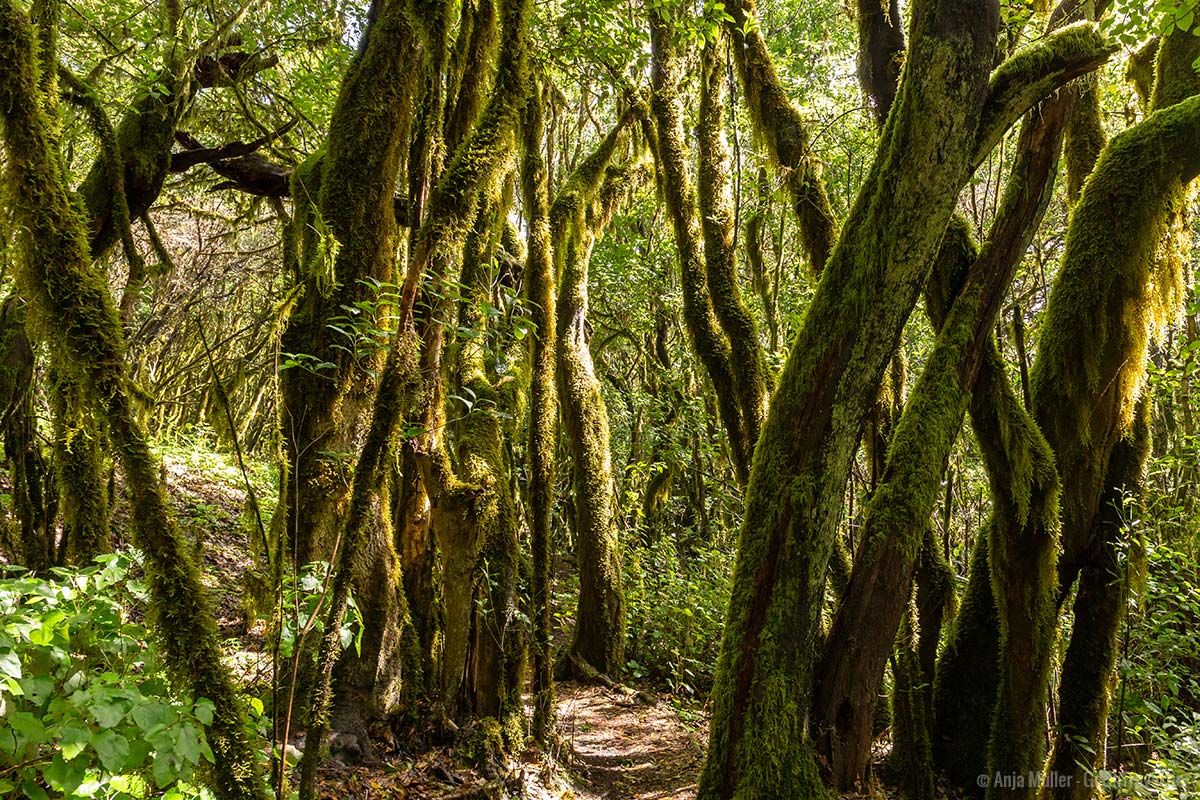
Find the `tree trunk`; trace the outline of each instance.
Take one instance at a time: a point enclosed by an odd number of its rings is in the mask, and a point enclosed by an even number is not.
[[[528,249],[525,284],[530,317],[534,328],[530,336],[531,389],[528,455],[529,459],[530,531],[533,582],[531,592],[533,660],[532,690],[534,709],[532,730],[535,741],[544,746],[548,743],[554,719],[550,601],[551,597],[551,547],[555,465],[554,460],[557,435],[557,398],[555,388],[556,337],[555,278],[550,236],[549,205],[543,144],[542,86],[535,84],[528,103],[524,125],[524,159],[522,169],[522,187],[528,225]]]
[[[832,548],[845,483],[866,415],[925,278],[958,193],[972,169],[998,27],[997,7],[984,3],[935,2],[915,8],[912,46],[894,110],[883,133],[878,155],[830,259],[781,378],[755,456],[734,579],[734,588],[714,690],[710,749],[700,784],[700,798],[812,797],[823,793],[806,729],[825,570]]]
[[[22,232],[19,242],[25,257],[18,260],[17,282],[58,358],[84,386],[92,403],[108,424],[116,453],[128,478],[131,495],[131,518],[135,541],[146,554],[147,579],[158,634],[163,640],[168,668],[194,697],[206,697],[214,702],[215,714],[206,736],[215,756],[213,785],[220,798],[266,798],[266,791],[246,729],[241,706],[221,657],[215,622],[201,585],[199,573],[168,512],[156,461],[132,412],[121,327],[104,281],[91,267],[84,222],[67,189],[65,172],[50,138],[52,125],[38,96],[37,69],[28,22],[9,2],[2,2],[0,14],[0,111],[3,115],[6,156],[6,182],[14,200],[13,214]]]
[[[614,187],[601,184],[625,126],[634,118],[629,111],[594,152],[570,176],[551,208],[551,239],[560,282],[557,303],[557,386],[563,426],[571,454],[580,584],[575,626],[569,652],[599,672],[617,678],[624,668],[625,624],[624,597],[621,582],[620,544],[614,518],[617,500],[614,496],[607,413],[590,354],[586,322],[588,306],[587,277],[592,245],[613,209],[604,207],[606,198],[611,205]]]

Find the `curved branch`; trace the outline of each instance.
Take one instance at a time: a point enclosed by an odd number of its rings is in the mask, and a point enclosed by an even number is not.
[[[982,115],[974,158],[975,165],[980,164],[998,143],[1008,129],[1037,103],[1070,81],[1092,71],[1107,61],[1117,49],[1106,40],[1093,22],[1079,22],[1056,31],[1007,59],[993,72],[989,82],[989,95]]]

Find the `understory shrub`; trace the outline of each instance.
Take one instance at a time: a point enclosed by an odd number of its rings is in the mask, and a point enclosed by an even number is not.
[[[701,548],[681,555],[674,543],[665,538],[647,547],[630,548],[625,557],[624,576],[629,637],[626,646],[628,672],[632,677],[661,683],[677,694],[704,697],[712,686],[713,674],[719,652],[734,559],[729,552],[714,548]]]
[[[54,569],[51,578],[19,575],[20,568],[8,567],[9,577],[0,578],[0,796],[23,796],[36,800],[53,796],[121,799],[159,796],[173,800],[210,795],[192,783],[197,769],[213,759],[202,727],[211,721],[214,707],[208,699],[187,697],[169,686],[161,657],[144,623],[135,620],[131,609],[144,608],[145,588],[135,576],[138,554],[129,552],[100,556],[95,565],[82,569]]]

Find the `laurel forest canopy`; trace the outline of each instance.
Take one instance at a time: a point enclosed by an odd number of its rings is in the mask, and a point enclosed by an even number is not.
[[[1200,156],[1200,29],[1195,0],[814,0],[497,0],[336,2],[0,0],[0,415],[5,466],[0,488],[0,796],[314,798],[318,796],[828,798],[847,793],[1065,800],[1192,797],[1200,783],[1200,427],[1200,306],[1192,234]]]

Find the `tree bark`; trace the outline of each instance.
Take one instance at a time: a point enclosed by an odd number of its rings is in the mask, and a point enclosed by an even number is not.
[[[700,783],[700,798],[810,797],[823,793],[806,728],[825,570],[833,545],[844,486],[866,414],[924,281],[958,193],[970,172],[985,103],[998,26],[998,9],[987,3],[935,2],[915,8],[912,45],[896,104],[885,128],[877,157],[831,256],[781,378],[755,456],[734,577],[734,586],[714,691],[710,749]]]
[[[85,387],[92,403],[108,424],[117,455],[129,479],[134,539],[147,556],[146,571],[158,636],[162,639],[169,670],[194,697],[208,697],[216,710],[206,733],[215,757],[213,783],[218,797],[265,799],[266,791],[246,729],[239,700],[223,662],[215,622],[190,553],[168,512],[157,464],[132,409],[121,327],[105,283],[92,267],[84,222],[70,196],[64,170],[50,136],[52,125],[38,96],[38,75],[29,23],[8,1],[0,6],[0,111],[3,115],[7,186],[14,200],[13,213],[22,232],[18,242],[26,257],[18,260],[17,282],[59,359]]]

